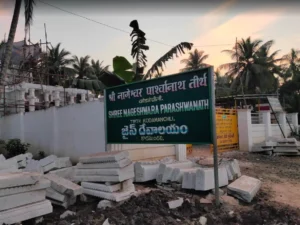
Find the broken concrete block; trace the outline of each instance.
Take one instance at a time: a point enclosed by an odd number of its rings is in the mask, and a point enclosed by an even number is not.
[[[125,158],[129,158],[129,153],[126,151],[123,151],[119,152],[109,152],[93,154],[89,156],[81,157],[80,156],[79,162],[89,164],[89,163],[106,162],[116,162],[121,160]]]
[[[58,168],[56,164],[56,161],[53,162],[47,165],[42,167],[45,174],[46,173],[50,171]]]
[[[156,179],[157,183],[162,183],[164,178],[164,180],[166,180],[166,176],[168,178],[170,178],[172,172],[173,171],[169,169],[166,173],[165,177],[163,177],[164,173],[165,173],[166,168],[188,168],[192,166],[193,164],[193,163],[189,161],[184,161],[186,162],[177,162],[169,164],[160,163],[159,168]],[[182,166],[184,167],[179,167]]]
[[[101,191],[93,190],[84,188],[83,191],[85,194],[90,195],[101,198],[113,201],[119,202],[127,199],[131,197],[135,192],[135,190],[129,190],[125,191],[117,192],[110,193]]]
[[[57,191],[50,187],[51,188],[47,188],[46,191],[46,197],[57,201],[62,202],[66,201],[67,196],[65,196],[65,195],[58,192]]]
[[[70,216],[74,216],[77,214],[75,212],[67,210],[68,211],[66,211],[62,214],[60,215],[60,219],[64,219]]]
[[[204,191],[210,190],[214,188],[215,188],[214,177],[214,168],[201,168],[196,171],[196,175],[195,190],[199,190]],[[218,169],[219,183],[219,187],[225,186],[228,185],[228,178],[227,171],[225,167],[221,167]]]
[[[18,162],[18,167],[21,168],[25,168],[27,166],[27,162],[24,158],[24,160]]]
[[[159,164],[144,164],[140,162],[136,162],[134,165],[135,173],[135,181],[138,182],[144,182],[148,181],[155,180],[159,169]]]
[[[41,174],[37,173],[21,172],[18,172],[14,173],[0,174],[0,189],[3,188],[7,188],[20,186],[27,185],[32,185],[36,183],[40,180],[41,176]]]
[[[123,191],[135,189],[135,187],[133,183],[133,179],[129,179],[124,181],[121,183],[121,190]]]
[[[227,171],[228,179],[228,180],[232,180],[236,179],[241,176],[241,173],[239,165],[238,160],[234,159],[235,160],[226,160],[221,163],[220,167],[225,167],[226,171]]]
[[[6,188],[0,189],[0,197],[6,196],[13,195],[20,193],[30,192],[40,190],[42,190],[50,187],[50,181],[45,179],[41,179],[40,181],[32,185],[19,186],[11,188]]]
[[[29,192],[14,194],[15,195],[4,196],[0,197],[0,211],[6,210],[33,203],[45,200],[46,196],[46,191],[44,190],[36,190],[38,191],[33,191]]]
[[[108,218],[103,222],[103,224],[101,225],[110,225]]]
[[[69,167],[56,170],[50,171],[49,174],[54,174],[60,177],[62,177],[68,180],[72,181],[74,180],[75,170],[76,167],[74,165],[73,167]]]
[[[203,216],[201,216],[199,220],[199,223],[202,225],[206,225],[207,223],[207,218]]]
[[[261,181],[257,179],[247,176],[243,175],[235,181],[231,183],[231,184],[227,186],[228,194],[236,197],[240,199],[249,203],[250,203],[259,190],[261,186]]]
[[[119,183],[112,185],[108,185],[97,183],[86,182],[82,182],[81,185],[84,188],[96,190],[106,192],[111,192],[109,193],[115,192],[121,190],[121,183]]]
[[[103,162],[87,164],[79,163],[75,166],[79,169],[100,169],[117,168],[122,168],[131,164],[132,162],[129,158],[125,158],[115,162]]]
[[[173,182],[175,182],[182,183],[183,177],[184,172],[194,172],[200,167],[194,167],[192,168],[185,169],[179,168],[175,168],[172,173],[171,180]]]
[[[54,162],[57,160],[57,156],[53,155],[50,155],[40,160],[39,161],[40,166],[45,167],[45,166]]]
[[[70,206],[75,204],[76,202],[76,197],[67,197],[65,201],[63,202],[58,201],[51,199],[48,200],[51,201],[52,204],[60,206],[65,208],[66,209]]]
[[[1,211],[0,212],[0,224],[13,224],[21,222],[19,221],[24,221],[51,213],[52,213],[53,209],[53,208],[50,201],[46,200],[38,202],[14,208],[9,210]]]
[[[179,199],[167,202],[168,205],[170,209],[174,209],[180,207],[183,203],[184,202],[183,198],[179,198]]]
[[[31,160],[33,158],[33,154],[28,152],[29,153],[26,153],[24,154],[27,160]]]
[[[82,187],[70,181],[58,176],[54,174],[48,174],[43,176],[45,177],[45,178],[51,181],[51,187],[58,192],[62,194],[67,194],[73,196],[77,196],[83,193],[83,191]]]
[[[98,203],[97,208],[100,209],[110,208],[114,206],[114,203],[112,201],[106,200],[102,200]]]
[[[163,173],[162,179],[162,183],[166,183],[170,181],[171,180],[171,176],[174,169],[179,168],[191,168],[193,167],[193,163],[191,161],[187,161],[185,162],[181,162],[170,164],[167,165]]]

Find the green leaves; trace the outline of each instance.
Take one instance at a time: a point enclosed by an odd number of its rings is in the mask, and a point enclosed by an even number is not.
[[[127,83],[133,82],[132,81],[134,77],[135,73],[133,70],[133,65],[131,65],[129,61],[124,57],[121,56],[117,56],[113,58],[113,67],[114,73],[121,77],[121,78],[125,80],[126,84]]]

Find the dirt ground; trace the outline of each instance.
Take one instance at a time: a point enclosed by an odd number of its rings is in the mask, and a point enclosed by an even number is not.
[[[214,204],[206,203],[200,203],[200,199],[207,196],[209,192],[166,191],[155,188],[154,183],[140,185],[136,185],[137,189],[151,189],[150,193],[134,197],[115,207],[103,210],[97,209],[98,199],[91,203],[83,203],[78,200],[77,204],[68,210],[76,212],[76,216],[66,218],[65,220],[60,220],[59,217],[65,210],[61,208],[55,208],[53,213],[45,217],[43,224],[78,225],[102,225],[107,217],[111,225],[200,225],[199,218],[202,216],[207,219],[207,224],[246,225],[253,225],[264,224],[269,225],[300,224],[300,157],[266,156],[266,155],[237,152],[228,152],[220,155],[218,159],[225,158],[235,158],[239,160],[242,174],[254,177],[260,179],[263,183],[259,192],[252,202],[249,204],[236,200],[232,202],[224,201],[219,209]],[[169,209],[167,205],[167,201],[175,199],[182,196],[185,200],[182,206],[176,209]],[[202,160],[212,156],[208,153],[203,151],[195,155],[202,155]],[[225,192],[227,188],[222,188]]]

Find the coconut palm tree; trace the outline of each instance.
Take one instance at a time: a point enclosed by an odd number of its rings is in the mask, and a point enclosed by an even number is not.
[[[286,82],[287,79],[290,78],[294,79],[299,76],[300,76],[300,51],[292,48],[289,54],[287,54],[283,56],[283,60],[287,63],[285,70],[285,77],[284,81]]]
[[[3,63],[2,68],[2,70],[0,74],[0,78],[7,73],[7,69],[8,69],[11,56],[12,52],[13,44],[17,28],[21,7],[23,0],[16,0],[15,3],[14,11],[12,19],[9,33],[8,38],[6,45]],[[24,0],[25,6],[25,27],[28,28],[28,26],[32,23],[33,19],[33,8],[35,4],[35,0]]]
[[[236,89],[243,94],[255,92],[258,88],[262,88],[261,79],[269,77],[272,71],[272,76],[278,69],[276,66],[277,59],[275,59],[276,54],[277,56],[278,51],[271,54],[269,52],[270,47],[273,45],[274,41],[272,40],[266,42],[262,44],[262,40],[253,40],[253,42],[249,36],[247,39],[243,39],[235,44],[232,50],[225,50],[221,51],[230,55],[234,62],[224,64],[219,67],[219,69],[226,69],[228,77],[234,78],[231,87]]]
[[[204,51],[200,51],[197,49],[195,49],[194,52],[189,53],[189,55],[187,59],[180,60],[182,61],[180,62],[185,64],[185,68],[181,69],[181,72],[183,72],[197,69],[209,66],[208,64],[204,63],[204,61],[210,56],[206,54],[204,54]]]
[[[72,65],[75,72],[78,76],[78,79],[82,79],[87,78],[92,75],[94,75],[94,72],[92,68],[89,63],[90,56],[88,55],[84,56],[86,57],[82,57],[78,58],[77,56],[73,56],[73,61]]]
[[[91,66],[94,71],[94,73],[98,78],[99,80],[105,73],[106,75],[105,70],[106,72],[109,68],[109,65],[105,66],[102,66],[103,60],[101,63],[98,59],[97,61],[92,60],[91,62]]]
[[[65,50],[64,48],[62,49],[60,49],[61,45],[61,43],[59,43],[54,47],[49,48],[48,61],[49,72],[55,74],[62,74],[63,68],[69,65],[73,62],[73,59],[68,58],[71,54],[70,52]]]

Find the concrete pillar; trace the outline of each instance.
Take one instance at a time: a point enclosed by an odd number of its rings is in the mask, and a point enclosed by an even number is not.
[[[18,100],[18,105],[17,112],[23,112],[21,113],[25,112],[25,100],[26,102],[25,95],[26,89],[22,88],[21,87],[18,91],[17,89],[18,98],[17,96]]]
[[[70,101],[69,100],[69,105],[75,104],[75,100],[76,94],[74,93],[69,93]]]
[[[294,131],[298,134],[298,125],[299,127],[298,122],[298,113],[291,113],[289,114],[291,119],[291,123],[294,127]]]
[[[239,141],[239,149],[242,151],[251,151],[252,149],[253,142],[252,135],[251,113],[251,110],[249,109],[239,109],[238,112],[238,123]]]
[[[271,118],[271,116],[270,111],[263,111],[261,112],[262,116],[262,121],[265,126],[265,137],[267,140],[267,138],[272,136]]]
[[[81,100],[80,101],[81,103],[86,102],[86,94],[85,93],[81,93]]]
[[[54,95],[54,99],[53,99],[55,103],[55,106],[58,107],[60,106],[60,100],[61,102],[60,95],[60,91],[59,90],[55,90],[53,93]]]
[[[44,97],[45,105],[46,108],[49,108],[50,102],[50,91],[47,91],[47,89],[44,93]]]
[[[285,112],[281,112],[277,114],[279,125],[280,123],[281,128],[284,133],[285,137],[287,137],[287,125],[286,118],[286,114]]]
[[[176,160],[181,161],[185,161],[186,159],[186,145],[184,144],[177,144],[176,146],[175,144]]]
[[[29,91],[29,96],[27,97],[29,101],[29,110],[30,112],[35,111],[35,104],[37,101],[37,99],[35,95],[35,90],[34,88],[30,88]]]
[[[91,101],[89,102],[94,101],[94,97],[95,95],[93,94],[89,94],[88,97],[88,101]]]

